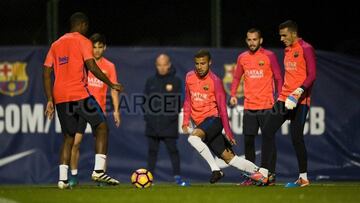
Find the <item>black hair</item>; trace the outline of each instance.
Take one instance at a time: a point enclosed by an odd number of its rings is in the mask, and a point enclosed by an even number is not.
[[[77,12],[73,14],[70,18],[70,24],[72,28],[82,23],[87,23],[88,25],[89,21],[88,18],[84,13],[80,12]]]
[[[298,26],[296,22],[291,20],[288,20],[284,22],[279,25],[279,29],[289,28],[288,29],[289,31],[294,32],[298,32]]]
[[[251,33],[258,33],[260,39],[262,36],[262,34],[260,30],[256,28],[252,28],[250,29],[246,32]]]
[[[200,49],[194,56],[196,58],[201,58],[206,56],[206,58],[207,56],[210,61],[211,59],[211,55],[209,51],[204,49]]]
[[[90,38],[90,39],[92,42],[94,44],[98,42],[103,44],[106,45],[106,39],[104,35],[98,33],[94,33]]]

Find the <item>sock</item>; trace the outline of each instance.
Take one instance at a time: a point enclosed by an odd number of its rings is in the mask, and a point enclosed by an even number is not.
[[[68,179],[68,165],[59,165],[59,180],[62,181],[67,181]]]
[[[76,176],[78,174],[78,170],[76,169],[72,169],[71,171],[71,175],[74,176]]]
[[[244,171],[248,173],[253,173],[258,170],[258,167],[253,163],[243,158],[239,157],[235,155],[231,161],[228,164],[242,171]]]
[[[302,178],[304,180],[308,180],[306,171],[305,173],[300,173],[299,178]]]
[[[195,148],[206,161],[209,165],[211,169],[211,171],[219,171],[220,169],[217,165],[213,156],[210,151],[210,150],[206,144],[202,141],[200,137],[190,135],[188,138],[188,142]]]
[[[94,171],[104,171],[105,169],[106,155],[102,154],[96,154],[95,157],[95,162]]]
[[[215,157],[215,161],[218,167],[219,166],[221,169],[226,168],[230,166],[224,161],[224,160],[217,157]]]
[[[259,170],[258,170],[264,177],[268,177],[268,170],[264,168],[259,168]]]

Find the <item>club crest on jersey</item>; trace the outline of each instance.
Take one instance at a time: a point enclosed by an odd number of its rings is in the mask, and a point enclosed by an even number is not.
[[[26,68],[27,64],[22,62],[15,62],[11,63],[7,62],[0,62],[0,93],[6,95],[10,96],[14,96],[22,94],[27,88],[28,84],[28,76],[26,72]]]
[[[259,66],[264,66],[265,65],[265,61],[261,60],[258,62]]]
[[[203,86],[203,89],[206,91],[210,90],[209,89],[209,85],[207,84]]]
[[[299,56],[299,52],[295,51],[297,52],[294,52],[294,56],[293,54],[294,58],[297,58]]]
[[[173,85],[171,84],[166,84],[165,88],[167,92],[168,91],[169,92],[173,90]]]

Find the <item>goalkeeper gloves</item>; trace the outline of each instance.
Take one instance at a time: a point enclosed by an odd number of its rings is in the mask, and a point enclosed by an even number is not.
[[[297,105],[299,99],[303,93],[304,91],[305,90],[299,87],[288,96],[285,102],[285,107],[290,110],[294,109]]]

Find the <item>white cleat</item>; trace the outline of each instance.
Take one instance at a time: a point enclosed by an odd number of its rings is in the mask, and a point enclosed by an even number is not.
[[[58,188],[61,189],[66,189],[70,187],[69,184],[70,183],[66,183],[63,181],[58,181]]]
[[[109,176],[104,172],[98,173],[94,171],[93,171],[92,175],[92,179],[93,181],[101,183],[105,183],[109,185],[118,185],[120,182],[117,180]]]

